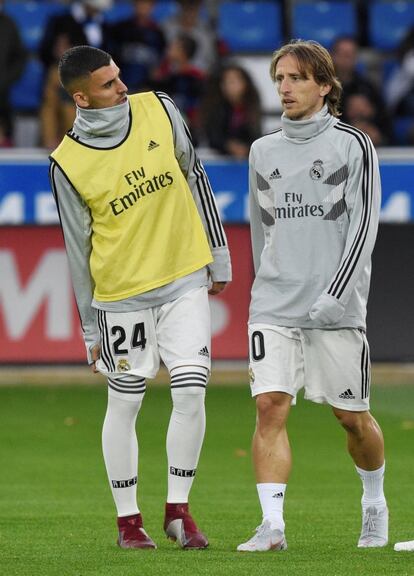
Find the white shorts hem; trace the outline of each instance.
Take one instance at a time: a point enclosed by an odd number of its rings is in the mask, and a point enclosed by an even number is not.
[[[196,360],[194,359],[188,360],[182,359],[184,360],[179,360],[174,362],[166,368],[170,373],[173,369],[186,366],[198,366],[206,368],[210,373],[211,369],[211,361],[209,360]]]
[[[322,394],[309,396],[305,394],[305,399],[314,403],[322,404],[326,404],[334,408],[347,411],[354,412],[369,411],[369,404],[367,405],[347,404],[346,405],[336,401],[337,400],[332,400],[328,398]]]
[[[256,397],[257,395],[265,393],[280,392],[285,393],[289,395],[293,398],[295,398],[295,394],[292,394],[292,391],[285,388],[279,387],[259,387],[257,388],[251,389],[251,393],[252,397]]]
[[[143,378],[149,379],[153,379],[157,376],[159,369],[159,368],[155,371],[147,371],[139,369],[134,369],[127,372],[121,374],[129,374]],[[144,375],[143,371],[144,372],[146,373]]]
[[[136,376],[140,378],[150,379],[154,379],[157,375],[159,368],[155,371],[148,370],[142,369],[134,369],[122,372],[113,371],[113,372],[109,371],[105,369],[101,369],[98,365],[98,370],[100,374],[101,374],[107,378],[115,378],[123,376],[130,375]]]
[[[328,401],[328,403],[331,407],[346,411],[353,412],[365,412],[370,410],[370,408],[369,404],[361,406],[355,405],[350,406],[349,404],[347,405],[343,405],[339,403],[335,402]]]

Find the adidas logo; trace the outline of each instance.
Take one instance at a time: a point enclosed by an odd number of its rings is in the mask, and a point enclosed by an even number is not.
[[[355,399],[355,397],[351,390],[349,389],[348,389],[343,392],[343,393],[339,395],[339,398],[344,399]]]
[[[150,151],[160,146],[159,145],[159,144],[152,140],[150,140],[147,150]]]
[[[210,356],[209,351],[206,345],[198,352],[198,356],[199,355],[203,356],[208,357]]]
[[[283,498],[283,492],[278,492],[280,493],[276,493],[271,497],[274,498]]]
[[[282,177],[280,173],[279,169],[276,168],[271,174],[269,178],[269,180],[278,179],[282,178]]]

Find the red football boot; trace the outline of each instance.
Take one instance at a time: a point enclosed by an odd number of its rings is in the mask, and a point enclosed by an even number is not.
[[[175,504],[167,503],[165,511],[164,529],[169,539],[176,541],[184,549],[202,549],[208,547],[208,540],[198,528],[189,512],[188,503]]]
[[[117,543],[122,548],[150,548],[155,549],[157,546],[144,530],[142,520],[141,514],[136,514],[124,517],[118,517],[117,521],[119,532]]]

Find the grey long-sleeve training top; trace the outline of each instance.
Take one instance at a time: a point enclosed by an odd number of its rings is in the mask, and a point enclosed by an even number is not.
[[[377,156],[369,137],[364,133],[332,116],[326,106],[309,120],[293,121],[282,115],[282,128],[257,140],[252,145],[249,162],[250,209],[253,256],[256,275],[253,286],[249,321],[290,327],[333,329],[366,327],[366,309],[371,273],[371,255],[376,239],[380,206],[380,180]]]

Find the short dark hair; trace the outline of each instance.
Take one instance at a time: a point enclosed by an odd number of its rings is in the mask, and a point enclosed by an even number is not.
[[[100,49],[85,45],[71,47],[63,54],[59,62],[58,67],[60,82],[67,92],[71,93],[74,82],[81,79],[87,78],[94,71],[104,66],[109,66],[112,59],[111,55]]]

